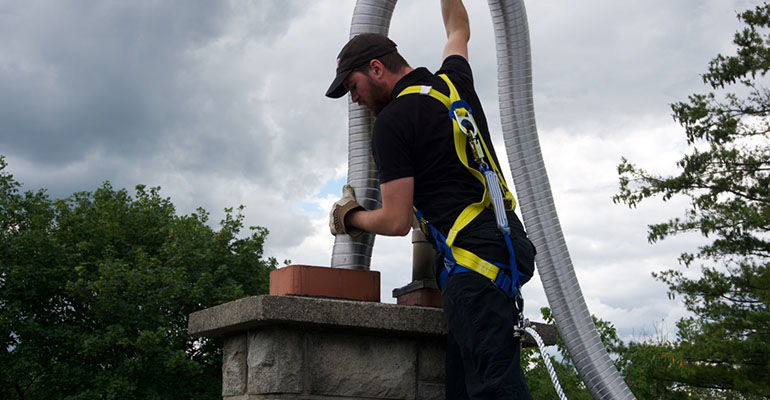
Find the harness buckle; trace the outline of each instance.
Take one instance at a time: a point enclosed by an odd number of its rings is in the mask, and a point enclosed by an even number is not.
[[[450,112],[450,117],[456,121],[462,133],[471,138],[476,138],[478,131],[478,129],[472,117],[470,109],[462,99],[453,103]],[[457,111],[463,110],[465,111],[462,115]],[[465,107],[461,104],[456,103],[465,103]]]

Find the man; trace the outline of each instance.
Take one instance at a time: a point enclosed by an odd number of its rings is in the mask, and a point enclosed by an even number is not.
[[[513,327],[519,317],[512,300],[518,288],[511,280],[522,283],[532,276],[534,265],[534,250],[511,206],[506,212],[511,230],[509,246],[497,226],[493,209],[487,206],[451,236],[456,247],[469,251],[488,265],[515,265],[490,277],[467,268],[440,245],[457,225],[458,218],[469,206],[485,197],[485,182],[469,171],[482,165],[471,160],[463,163],[461,154],[468,150],[455,144],[456,131],[445,104],[433,97],[418,94],[424,87],[449,97],[451,85],[468,104],[478,131],[487,147],[487,160],[492,165],[499,165],[493,149],[485,116],[473,86],[473,77],[467,60],[470,29],[467,14],[461,0],[442,0],[441,7],[447,39],[443,54],[444,63],[435,75],[424,68],[412,69],[396,50],[396,44],[380,34],[361,34],[350,40],[339,53],[337,74],[326,95],[337,99],[349,91],[352,101],[364,106],[377,116],[374,127],[372,146],[380,183],[382,208],[364,211],[355,201],[352,189],[346,185],[343,198],[334,205],[330,218],[332,234],[357,232],[361,230],[384,235],[406,235],[412,227],[414,207],[435,228],[438,251],[435,267],[442,289],[442,304],[449,327],[446,360],[446,395],[448,399],[531,399],[519,362],[520,346],[513,336]],[[507,276],[507,289],[499,283]]]

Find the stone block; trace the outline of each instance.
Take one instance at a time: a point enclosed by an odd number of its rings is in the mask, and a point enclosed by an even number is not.
[[[295,296],[261,296],[245,298],[190,314],[189,331],[193,335],[225,337],[223,360],[223,400],[336,400],[385,399],[389,400],[442,399],[444,391],[444,351],[446,339],[446,323],[441,309],[368,302]],[[534,327],[547,342],[555,341],[556,327],[534,322]]]
[[[237,300],[196,312],[191,314],[188,323],[188,331],[191,335],[210,336],[224,336],[265,326],[287,325],[299,325],[309,327],[327,327],[342,330],[360,329],[383,332],[390,334],[423,335],[446,335],[446,323],[442,310],[428,307],[409,307],[382,303],[290,296],[258,295]]]
[[[247,374],[247,334],[243,333],[229,337],[225,339],[223,348],[222,383],[222,396],[233,396],[245,394],[246,390]]]
[[[320,333],[308,336],[308,360],[310,393],[314,395],[330,395],[357,398],[388,399],[415,399],[416,379],[416,351],[414,341],[395,338],[334,333]]]
[[[421,382],[443,383],[445,375],[445,357],[446,339],[442,338],[431,340],[422,340],[418,345],[418,372],[417,379]]]
[[[302,389],[302,375],[304,340],[301,332],[294,329],[274,328],[264,328],[249,332],[248,339],[248,382],[247,386],[248,394],[291,393],[300,393]]]
[[[417,399],[422,400],[445,400],[445,388],[444,383],[434,383],[420,382],[418,385]]]

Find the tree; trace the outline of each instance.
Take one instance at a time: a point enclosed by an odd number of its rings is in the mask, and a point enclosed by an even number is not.
[[[538,347],[522,349],[521,358],[521,363],[524,367],[527,384],[534,400],[543,400],[557,398],[557,394]],[[565,395],[570,400],[591,400],[592,397],[578,374],[560,335],[557,334],[556,348],[560,357],[549,356],[552,365]],[[618,352],[625,348],[614,327],[610,322],[604,321],[592,315],[592,319],[600,336],[602,342],[613,357],[617,359],[622,355]],[[551,324],[555,323],[553,316],[549,308],[545,307],[540,309],[541,313],[545,322]]]
[[[275,259],[263,259],[263,245],[268,231],[254,226],[247,237],[238,237],[243,225],[242,207],[235,212],[229,208],[218,232],[207,225],[208,214],[202,208],[190,215],[177,216],[170,199],[160,197],[158,188],[137,187],[133,198],[124,190],[115,190],[106,182],[94,192],[77,193],[65,199],[51,201],[45,191],[19,193],[20,186],[7,171],[4,157],[0,156],[0,327],[6,350],[0,357],[0,399],[216,399],[221,397],[221,342],[187,335],[187,316],[195,311],[241,297],[267,292],[268,274],[276,265]]]
[[[657,369],[656,376],[670,387],[682,385],[745,398],[770,397],[770,328],[770,234],[770,120],[770,90],[764,85],[770,65],[770,7],[766,2],[737,16],[747,26],[733,36],[738,53],[730,56],[719,55],[710,62],[702,79],[713,91],[689,96],[688,101],[672,104],[673,117],[684,129],[689,147],[686,154],[677,163],[678,175],[660,176],[641,169],[623,159],[619,167],[620,192],[613,199],[633,207],[649,197],[661,196],[664,201],[676,196],[688,196],[690,204],[684,215],[649,227],[648,240],[653,243],[684,232],[698,232],[711,241],[694,252],[681,254],[680,261],[687,269],[701,262],[701,275],[695,279],[676,268],[653,275],[669,285],[669,296],[681,295],[692,316],[678,321],[678,338],[666,351],[675,361]]]

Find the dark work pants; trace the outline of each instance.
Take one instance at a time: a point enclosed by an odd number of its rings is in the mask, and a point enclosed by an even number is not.
[[[513,336],[513,328],[518,315],[512,301],[488,279],[474,272],[466,272],[453,275],[446,280],[442,293],[442,304],[449,328],[446,356],[446,399],[531,399],[520,364],[520,343]]]

